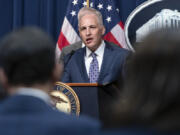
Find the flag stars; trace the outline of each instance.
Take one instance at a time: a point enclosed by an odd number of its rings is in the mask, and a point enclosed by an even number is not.
[[[76,16],[76,13],[73,9],[71,13],[69,13],[73,16]]]
[[[106,19],[106,20],[109,24],[111,21],[111,17],[108,16]]]
[[[97,7],[98,7],[99,11],[100,10],[103,8],[103,4],[99,3]]]
[[[86,5],[87,7],[87,2],[85,0],[83,3],[84,8]]]
[[[116,11],[119,13],[119,9],[117,7]]]
[[[111,11],[112,10],[112,6],[108,5],[107,8],[108,11]]]
[[[78,4],[78,0],[73,0],[73,2],[72,2],[74,6]]]
[[[91,2],[90,5],[90,7],[93,7],[93,2]]]

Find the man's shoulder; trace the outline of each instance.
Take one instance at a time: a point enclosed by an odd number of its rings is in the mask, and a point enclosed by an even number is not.
[[[129,50],[122,48],[118,45],[114,43],[106,41],[105,42],[105,43],[108,49],[110,49],[116,52],[127,53],[129,53]]]
[[[14,112],[8,112],[6,113],[0,112],[0,124],[2,124],[6,123],[6,125],[4,129],[3,128],[3,133],[8,133],[8,131],[14,129],[11,125],[12,125],[12,119],[14,124],[18,124],[20,122],[22,125],[21,128],[20,128],[16,128],[15,131],[19,131],[23,130],[21,129],[22,128],[27,130],[29,131],[29,134],[38,134],[36,133],[42,134],[46,133],[50,135],[58,134],[61,133],[62,135],[69,134],[79,134],[81,133],[86,134],[86,132],[96,133],[98,132],[100,128],[100,124],[94,120],[92,120],[84,118],[78,118],[74,116],[71,116],[62,112],[58,112],[58,111],[52,109],[51,111],[46,110],[39,112],[31,112],[31,107],[30,105],[29,109],[25,110],[27,112],[22,111],[22,110],[18,112],[12,113]],[[38,131],[37,129],[38,126]]]
[[[63,113],[65,112],[55,111],[54,109],[54,119],[61,119],[61,123],[63,121],[72,123],[73,124],[82,124],[82,125],[84,124],[95,127],[99,127],[100,126],[100,122],[92,118],[85,116],[75,116],[74,114],[72,115]]]
[[[100,126],[99,122],[93,119],[86,117],[79,117],[79,118],[73,115],[66,114],[55,109],[51,108],[51,106],[40,100],[36,98],[29,96],[15,96],[8,98],[0,103],[1,106],[0,111],[0,117],[1,115],[4,119],[2,120],[7,120],[9,115],[10,116],[12,116],[12,118],[17,119],[16,117],[20,112],[23,117],[24,118],[18,120],[21,120],[23,122],[30,117],[31,117],[31,120],[39,122],[46,121],[44,122],[49,123],[48,125],[54,124],[58,124],[60,126],[66,125],[68,128],[68,125],[80,127],[80,126],[85,127],[90,127],[97,128]],[[7,115],[6,115],[8,112],[8,116]]]
[[[53,124],[59,125],[55,127],[61,127],[59,128],[63,127],[70,130],[77,130],[84,129],[81,131],[89,130],[91,133],[91,131],[95,132],[93,131],[97,131],[99,130],[101,126],[100,122],[96,120],[85,116],[84,118],[84,116],[80,116],[78,117],[74,115],[66,114],[65,113],[54,110],[54,111],[50,113],[48,117],[44,119],[47,122],[51,125],[55,125]]]
[[[86,50],[86,47],[79,47],[81,48],[77,48],[74,52],[72,57],[79,57],[79,55],[82,55],[83,56]]]
[[[70,134],[68,133],[75,134],[94,134],[99,132],[101,127],[100,123],[98,121],[90,119],[91,118],[83,117],[78,117],[65,114],[63,115],[62,113],[58,114],[57,112],[57,115],[52,116],[54,118],[48,118],[50,119],[46,120],[46,123],[49,122],[49,125],[54,125],[56,129],[56,133],[58,132],[65,133]],[[50,117],[51,117],[51,116],[47,116]]]

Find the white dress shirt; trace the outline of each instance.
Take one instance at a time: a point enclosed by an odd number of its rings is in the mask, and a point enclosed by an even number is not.
[[[99,72],[100,72],[103,59],[104,52],[105,46],[105,44],[103,40],[101,44],[99,47],[98,47],[94,53],[96,54],[96,57],[98,61]],[[91,55],[92,51],[88,48],[86,46],[86,54],[84,58],[85,62],[86,70],[89,77],[89,74],[90,64],[93,59]]]

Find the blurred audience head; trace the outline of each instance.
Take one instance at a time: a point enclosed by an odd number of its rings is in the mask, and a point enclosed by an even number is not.
[[[34,27],[28,27],[17,30],[16,30],[10,33],[1,40],[0,45],[0,79],[3,85],[6,86],[21,86],[28,87],[35,84],[42,84],[47,82],[51,82],[54,83],[59,78],[60,70],[56,62],[55,61],[55,44],[51,38],[45,33],[39,29]]]
[[[0,85],[0,103],[2,101],[8,96],[7,91],[3,88],[1,84]]]
[[[134,54],[132,55],[127,64],[127,72],[125,80],[125,86],[115,106],[115,110],[114,121],[115,125],[132,125],[130,124],[141,125],[151,127],[160,130],[173,130],[180,129],[180,91],[180,30],[163,29],[154,32],[148,35],[138,46],[139,46]]]

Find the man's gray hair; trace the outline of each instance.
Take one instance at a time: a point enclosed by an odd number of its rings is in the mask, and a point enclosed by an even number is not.
[[[101,13],[97,10],[93,8],[88,7],[84,7],[80,9],[78,15],[78,26],[79,24],[81,19],[84,15],[89,14],[93,14],[97,16],[99,24],[102,25],[103,25],[103,18]]]

